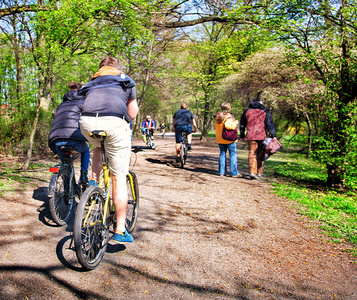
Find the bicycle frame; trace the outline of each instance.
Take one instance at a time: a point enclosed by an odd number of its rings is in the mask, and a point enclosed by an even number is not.
[[[102,165],[103,175],[99,182],[99,187],[104,187],[104,191],[105,199],[103,215],[108,217],[108,211],[110,212],[115,211],[114,203],[113,202],[110,196],[110,176],[106,158],[105,155],[104,143],[102,141],[101,145],[102,151]],[[134,191],[134,185],[132,176],[129,172],[127,175],[129,178],[130,182],[130,186],[134,199],[135,202],[136,200],[136,194]],[[85,219],[84,220],[83,225],[84,227],[95,203],[94,200],[91,204],[90,208],[89,208]],[[107,218],[105,218],[104,223],[103,225],[105,229],[108,229],[111,224],[107,224]]]
[[[182,143],[186,148],[187,146],[187,132],[186,131],[182,131]]]
[[[48,197],[51,197],[52,195],[53,189],[56,182],[56,180],[60,170],[65,167],[71,168],[69,169],[71,170],[70,177],[71,179],[69,187],[70,187],[70,191],[72,191],[72,187],[75,188],[75,177],[73,161],[71,162],[66,162],[58,164],[55,165],[49,168],[49,171],[53,174],[50,180],[49,188],[48,193]],[[72,160],[75,160],[78,156],[74,159]]]
[[[188,149],[188,146],[187,141],[188,143],[187,136],[187,132],[185,131],[181,131],[182,139],[182,140],[180,144],[180,159],[181,167],[183,168],[186,162]]]

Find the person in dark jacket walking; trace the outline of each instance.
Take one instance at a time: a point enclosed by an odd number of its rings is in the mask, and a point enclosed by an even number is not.
[[[79,181],[83,183],[88,183],[88,171],[90,156],[89,148],[84,137],[81,132],[79,126],[79,121],[81,113],[81,109],[84,99],[85,98],[77,95],[77,88],[82,85],[72,82],[67,85],[72,89],[63,96],[63,103],[60,104],[56,110],[48,139],[48,143],[51,150],[60,157],[62,163],[65,156],[64,152],[61,148],[61,146],[68,146],[81,153],[81,173]]]
[[[247,109],[245,109],[241,117],[240,124],[240,138],[244,139],[247,141],[249,153],[248,156],[248,162],[250,174],[250,179],[260,179],[263,169],[263,160],[264,162],[263,154],[264,148],[263,143],[267,136],[267,131],[270,137],[275,137],[276,135],[275,127],[272,116],[266,107],[264,107],[261,100],[258,98],[251,103]]]

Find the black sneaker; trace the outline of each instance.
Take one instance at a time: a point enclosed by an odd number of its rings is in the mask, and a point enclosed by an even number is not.
[[[80,174],[79,182],[83,184],[87,184],[88,182],[88,171],[86,170],[81,170],[81,176]]]
[[[192,147],[191,144],[186,145],[189,146],[187,148],[189,149],[186,151],[192,151]]]
[[[176,157],[176,162],[179,163],[181,162],[181,158],[180,157]]]

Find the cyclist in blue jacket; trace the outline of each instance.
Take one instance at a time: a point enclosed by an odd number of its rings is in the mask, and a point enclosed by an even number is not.
[[[152,120],[150,116],[149,114],[143,122],[142,125],[142,134],[144,142],[146,143],[146,131],[149,130],[150,134],[153,140],[154,138],[154,130],[156,126],[154,120]]]

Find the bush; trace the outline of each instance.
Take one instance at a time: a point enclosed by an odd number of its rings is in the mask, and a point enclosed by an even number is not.
[[[0,132],[0,152],[6,155],[22,155],[26,153],[29,145],[29,140],[35,116],[35,108],[32,108],[24,113],[14,113],[12,116],[0,117],[0,128],[3,128]],[[48,149],[47,140],[52,121],[52,114],[49,112],[41,111],[39,117],[33,148],[33,153],[47,153]]]

